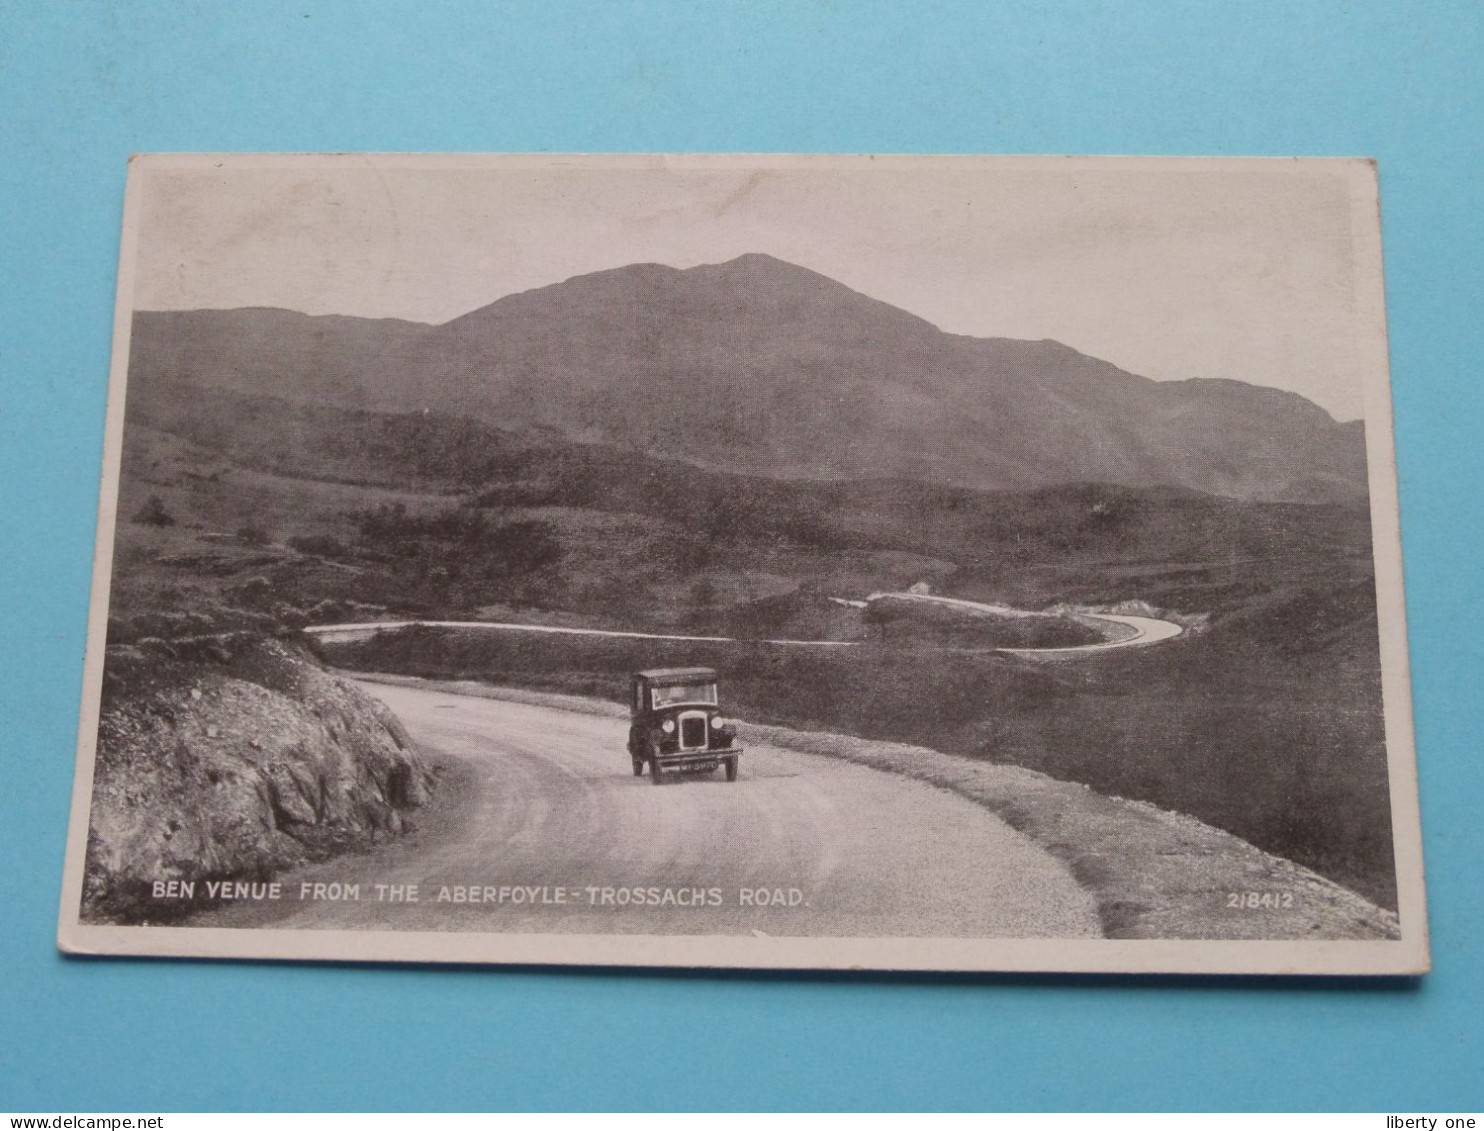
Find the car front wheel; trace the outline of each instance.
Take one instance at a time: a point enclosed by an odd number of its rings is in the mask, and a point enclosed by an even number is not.
[[[652,784],[657,786],[662,784],[664,779],[664,772],[659,761],[658,752],[651,752],[650,763],[650,768]]]
[[[726,781],[730,782],[734,782],[737,780],[739,760],[735,755],[724,759]]]

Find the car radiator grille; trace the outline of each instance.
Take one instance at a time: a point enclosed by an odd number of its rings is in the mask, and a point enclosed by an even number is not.
[[[704,718],[692,718],[682,719],[680,729],[680,735],[681,747],[690,748],[704,747],[706,743],[706,723]]]

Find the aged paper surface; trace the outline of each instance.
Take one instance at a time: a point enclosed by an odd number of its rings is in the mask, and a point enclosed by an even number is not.
[[[719,156],[146,156],[130,165],[83,707],[59,939],[75,953],[668,966],[1084,971],[1422,973],[1428,962],[1405,644],[1375,170],[1364,160]]]

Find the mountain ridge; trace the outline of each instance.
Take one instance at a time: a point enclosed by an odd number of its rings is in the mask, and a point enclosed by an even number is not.
[[[467,416],[513,430],[550,431],[575,441],[618,445],[693,464],[787,478],[902,477],[983,489],[1017,489],[1073,482],[1182,487],[1242,499],[1317,501],[1361,498],[1366,493],[1364,437],[1296,393],[1232,379],[1151,380],[1058,342],[945,334],[928,321],[803,267],[755,252],[726,262],[683,268],[633,263],[509,295],[441,324],[305,314],[273,308],[135,313],[130,381],[167,378],[199,390],[245,388],[307,403],[392,412],[428,411]]]

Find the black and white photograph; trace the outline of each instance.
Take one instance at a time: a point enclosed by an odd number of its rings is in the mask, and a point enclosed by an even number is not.
[[[699,155],[198,155],[136,156],[129,166],[82,715],[59,939],[69,953],[663,967],[1193,973],[1418,974],[1428,967],[1388,379],[1376,171],[1363,159]]]

